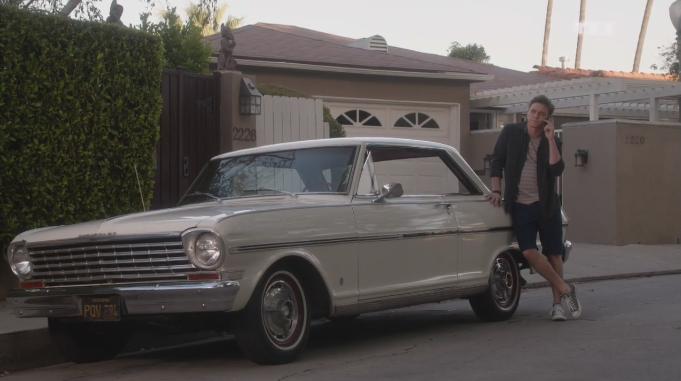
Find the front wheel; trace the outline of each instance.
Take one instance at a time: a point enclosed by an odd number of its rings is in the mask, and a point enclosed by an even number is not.
[[[302,351],[306,344],[309,333],[310,317],[310,310],[304,287],[296,274],[285,269],[273,269],[266,274],[256,288],[247,306],[236,318],[235,336],[239,345],[248,358],[259,364],[280,364],[293,361]]]
[[[519,304],[520,292],[520,276],[517,264],[511,254],[507,253],[503,253],[496,257],[491,270],[488,289],[483,293],[470,298],[469,301],[476,315],[481,319],[487,321],[496,321],[507,320],[513,315]]]

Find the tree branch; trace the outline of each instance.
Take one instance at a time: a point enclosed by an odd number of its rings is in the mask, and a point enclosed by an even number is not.
[[[67,16],[80,4],[82,0],[69,0],[68,2],[62,9],[59,13],[65,16]]]

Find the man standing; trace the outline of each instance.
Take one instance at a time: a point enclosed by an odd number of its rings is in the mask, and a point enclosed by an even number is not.
[[[514,232],[523,255],[532,267],[550,283],[553,294],[552,321],[566,321],[566,313],[573,318],[578,318],[582,313],[581,305],[576,296],[575,287],[565,282],[563,278],[563,248],[561,206],[556,191],[556,178],[561,175],[564,167],[559,145],[554,133],[555,128],[551,117],[555,107],[546,96],[540,95],[532,99],[529,106],[526,123],[511,124],[504,127],[496,143],[491,168],[491,192],[487,197],[492,204],[498,207],[502,205],[501,180],[504,176],[503,206],[506,212],[511,214]],[[536,243],[537,232],[539,233],[543,255],[539,253]]]

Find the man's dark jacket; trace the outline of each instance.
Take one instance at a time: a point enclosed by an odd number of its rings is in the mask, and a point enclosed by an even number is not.
[[[504,209],[509,213],[512,205],[517,199],[519,183],[522,169],[526,160],[530,140],[526,123],[508,124],[502,130],[495,145],[491,167],[491,177],[504,177]],[[542,211],[542,217],[546,219],[550,218],[560,211],[560,202],[556,190],[556,179],[563,172],[564,164],[562,157],[560,161],[552,165],[549,164],[549,143],[547,138],[542,134],[537,154],[537,176],[539,200]],[[556,142],[560,152],[561,142],[556,137]]]

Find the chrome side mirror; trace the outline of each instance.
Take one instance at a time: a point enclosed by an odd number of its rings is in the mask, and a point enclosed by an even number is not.
[[[377,198],[372,202],[377,203],[383,202],[387,198],[396,198],[401,196],[404,194],[402,186],[400,183],[389,183],[381,186],[381,193],[378,198]]]

